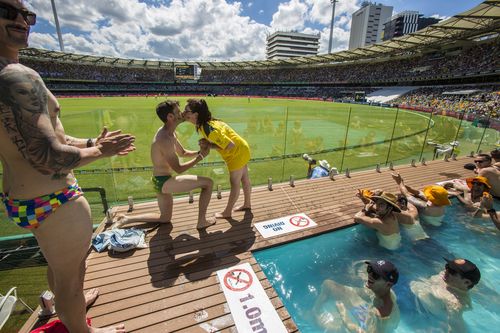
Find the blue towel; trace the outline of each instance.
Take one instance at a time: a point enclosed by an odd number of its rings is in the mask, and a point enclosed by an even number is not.
[[[131,228],[129,229],[115,229],[104,232],[99,234],[92,240],[92,244],[94,248],[97,252],[102,252],[108,249],[119,252],[125,252],[132,249],[137,248],[146,248],[147,246],[145,240],[145,232],[140,229]]]

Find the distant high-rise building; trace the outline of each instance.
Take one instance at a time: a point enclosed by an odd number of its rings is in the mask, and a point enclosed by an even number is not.
[[[392,16],[393,6],[386,6],[365,1],[360,9],[353,13],[352,18],[350,37],[349,44],[349,49],[353,49],[376,43],[382,41],[382,35],[384,27],[383,24]]]
[[[319,46],[319,42],[320,34],[309,34],[294,32],[275,32],[267,37],[266,58],[269,59],[279,59],[295,57],[299,56],[316,55],[318,54]]]
[[[405,35],[422,29],[432,24],[439,22],[441,20],[434,18],[430,17],[424,18],[422,14],[420,14],[416,11],[404,11],[393,16],[386,22],[384,24],[383,40],[389,40],[393,38]]]

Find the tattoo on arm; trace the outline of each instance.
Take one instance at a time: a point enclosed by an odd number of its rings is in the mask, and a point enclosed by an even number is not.
[[[47,107],[47,90],[39,75],[35,72],[21,65],[15,65],[10,68],[4,68],[0,73],[0,89],[1,93],[0,112],[0,119],[12,142],[16,145],[18,150],[31,165],[42,174],[54,174],[55,176],[66,173],[77,165],[80,160],[80,149],[63,144],[57,140],[50,118]]]
[[[85,139],[77,138],[67,135],[65,135],[66,144],[70,146],[77,147],[86,147],[88,139]]]

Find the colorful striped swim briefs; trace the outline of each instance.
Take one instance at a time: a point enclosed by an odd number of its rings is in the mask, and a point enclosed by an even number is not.
[[[59,191],[29,200],[18,200],[9,198],[8,194],[4,193],[0,194],[5,205],[8,217],[19,226],[25,228],[38,228],[43,220],[44,220],[59,207],[68,201],[73,200],[83,195],[83,192],[76,181],[73,184]]]

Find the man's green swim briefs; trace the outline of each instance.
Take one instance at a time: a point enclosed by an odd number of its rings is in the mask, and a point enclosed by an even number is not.
[[[157,194],[158,193],[162,193],[162,188],[164,183],[172,177],[171,175],[167,175],[165,176],[154,176],[151,178],[152,184],[153,182],[153,187]]]

